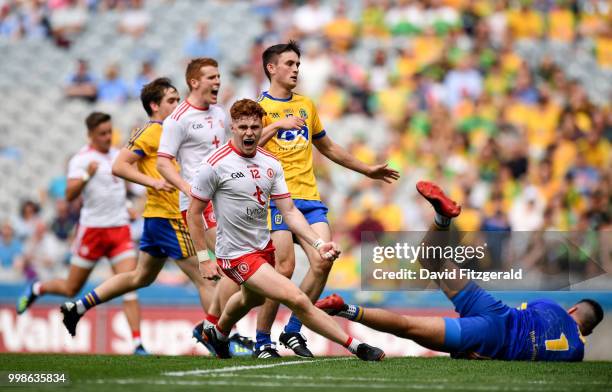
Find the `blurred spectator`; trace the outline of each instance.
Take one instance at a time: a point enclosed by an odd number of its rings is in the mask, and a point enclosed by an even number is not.
[[[458,61],[457,68],[450,71],[446,76],[444,83],[446,91],[446,101],[449,107],[453,108],[464,98],[468,98],[475,99],[479,97],[483,88],[483,82],[481,76],[474,66],[473,59],[471,56],[466,54]]]
[[[23,5],[24,9],[22,17],[25,36],[30,39],[44,39],[51,35],[51,29],[48,12],[45,6],[45,0],[32,0]]]
[[[132,97],[139,99],[141,91],[143,86],[149,83],[155,79],[157,75],[154,69],[154,65],[152,61],[149,60],[142,62],[141,68],[133,83]]]
[[[62,199],[55,200],[55,215],[51,224],[50,228],[57,238],[63,241],[67,241],[78,221],[78,215],[71,214],[70,205],[66,200]]]
[[[97,98],[97,90],[95,78],[89,71],[89,65],[87,61],[83,59],[79,59],[77,62],[77,68],[74,74],[69,75],[66,81],[66,84],[64,88],[64,93],[66,97],[83,99],[90,102],[95,102]]]
[[[201,21],[196,24],[196,33],[186,41],[184,48],[184,53],[187,59],[202,57],[206,57],[213,58],[219,61],[221,52],[220,52],[218,39],[210,35],[208,23]]]
[[[89,18],[85,0],[68,0],[60,3],[55,6],[50,6],[51,10],[50,23],[53,36],[56,42],[60,46],[69,46],[72,41],[84,30]]]
[[[293,0],[281,0],[279,6],[275,9],[270,17],[273,25],[278,31],[281,36],[283,41],[287,41],[288,38],[293,38],[287,36],[293,28],[293,18],[295,10],[295,6]]]
[[[348,16],[345,1],[340,1],[335,10],[334,19],[324,27],[324,32],[331,45],[332,50],[341,52],[345,52],[353,46],[355,38],[356,38],[357,26]]]
[[[535,187],[527,187],[514,201],[509,214],[510,225],[511,225],[513,231],[533,231],[540,230],[543,225],[543,221],[545,206],[545,201]]]
[[[65,266],[63,262],[66,255],[67,245],[59,240],[53,233],[48,231],[46,224],[42,221],[38,221],[31,237],[24,243],[24,255],[21,270],[24,276],[29,280],[46,280],[56,277],[65,270]]]
[[[317,40],[313,40],[307,42],[304,46],[301,61],[299,77],[299,84],[298,91],[303,94],[310,97],[316,101],[323,91],[329,78],[333,72],[333,65],[331,60],[324,49],[321,42]]]
[[[263,20],[263,32],[258,35],[255,40],[261,43],[266,48],[280,43],[284,40],[274,24],[272,18],[268,17]]]
[[[40,206],[32,200],[26,200],[21,204],[19,216],[15,217],[12,223],[17,238],[22,241],[27,240],[34,232],[36,226],[41,220],[39,215],[40,211]]]
[[[0,5],[0,39],[14,41],[23,37],[24,33],[24,28],[22,23],[16,10],[17,5],[12,2],[5,2]]]
[[[111,64],[106,67],[104,79],[98,84],[98,99],[103,102],[118,103],[123,103],[128,99],[130,90],[128,84],[121,78],[119,66],[116,64]]]
[[[3,271],[11,270],[22,255],[23,251],[23,243],[15,235],[13,228],[9,222],[5,221],[2,225],[0,233],[0,263]]]
[[[140,38],[146,31],[151,21],[151,16],[147,10],[144,7],[142,0],[130,0],[128,9],[122,12],[118,25],[118,30],[120,33],[129,35],[136,39]]]
[[[307,0],[305,4],[297,8],[293,16],[293,20],[294,26],[298,29],[300,33],[307,36],[317,34],[319,34],[327,24],[331,22],[333,18],[333,12],[326,4],[324,5],[318,0]]]

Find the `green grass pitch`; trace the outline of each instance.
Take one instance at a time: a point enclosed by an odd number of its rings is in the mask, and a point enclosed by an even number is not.
[[[452,360],[446,357],[432,358],[387,358],[380,363],[366,363],[353,358],[318,358],[314,360],[291,358],[264,361],[247,358],[220,360],[208,357],[184,356],[180,357],[160,356],[138,357],[134,356],[1,354],[0,359],[0,371],[5,379],[0,384],[2,391],[141,391],[267,391],[332,391],[336,392],[356,390],[407,391],[579,391],[612,391],[612,362],[558,363],[543,363]],[[5,382],[8,371],[63,372],[69,375],[70,385],[59,387],[52,385],[38,385],[11,387]]]

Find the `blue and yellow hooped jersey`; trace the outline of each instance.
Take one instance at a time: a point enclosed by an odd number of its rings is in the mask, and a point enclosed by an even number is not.
[[[266,91],[258,98],[258,102],[267,113],[263,120],[264,127],[289,116],[298,116],[304,119],[306,124],[300,129],[279,129],[264,147],[278,158],[282,164],[287,185],[293,199],[320,200],[313,168],[312,149],[312,141],[325,136],[325,131],[320,121],[314,104],[309,98],[293,93],[290,98],[284,99],[272,97]]]

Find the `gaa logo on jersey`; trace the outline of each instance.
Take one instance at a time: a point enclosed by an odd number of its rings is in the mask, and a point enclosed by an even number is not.
[[[236,267],[239,273],[244,274],[248,273],[250,268],[248,264],[244,262],[241,263],[237,265],[239,266]]]
[[[274,174],[274,172],[272,168],[268,168],[267,171],[267,175],[269,178],[273,178]]]
[[[289,142],[299,139],[297,138],[302,138],[308,141],[309,137],[308,138],[309,132],[307,126],[304,126],[299,129],[279,129],[277,132],[277,139],[284,140]]]

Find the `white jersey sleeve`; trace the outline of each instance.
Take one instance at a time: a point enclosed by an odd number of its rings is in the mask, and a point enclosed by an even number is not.
[[[204,163],[196,175],[191,185],[191,195],[196,198],[203,201],[211,201],[218,187],[219,181],[218,175],[210,164]]]
[[[284,172],[280,163],[276,162],[278,163],[274,169],[275,173],[271,189],[270,196],[270,200],[286,198],[291,196],[288,189],[285,179]]]
[[[177,157],[179,149],[186,135],[186,131],[180,122],[168,116],[163,123],[163,127],[158,150],[158,155],[174,158]]]
[[[80,155],[74,155],[70,160],[68,166],[67,179],[81,179],[87,172],[87,168],[86,161],[82,159]]]

